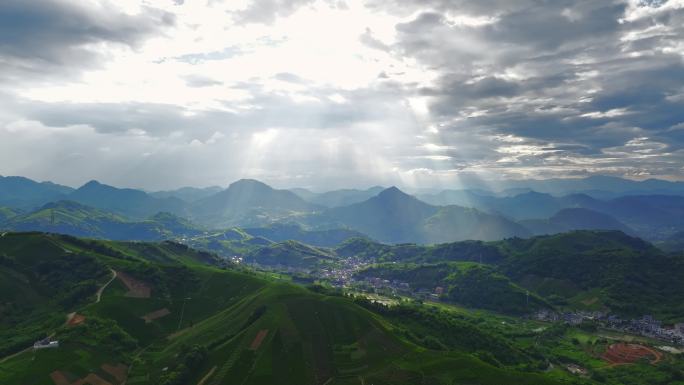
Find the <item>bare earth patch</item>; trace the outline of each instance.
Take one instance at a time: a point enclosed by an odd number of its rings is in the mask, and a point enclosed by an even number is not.
[[[606,361],[612,365],[617,365],[630,364],[645,358],[649,360],[652,365],[658,362],[662,359],[662,353],[646,346],[637,344],[618,343],[609,345],[602,357]]]
[[[257,350],[267,335],[269,330],[265,329],[261,329],[257,334],[251,344],[249,349],[252,350]]]
[[[145,319],[145,323],[150,323],[157,319],[161,318],[171,313],[167,308],[163,308],[149,313],[140,318]]]
[[[85,323],[86,318],[85,316],[78,314],[74,314],[69,320],[67,324],[67,326],[73,327],[82,324],[84,321]]]
[[[136,279],[125,273],[121,272],[117,272],[116,276],[121,280],[123,284],[127,287],[128,291],[124,296],[135,298],[150,298],[151,294],[151,287],[146,283],[142,281]]]
[[[50,374],[50,377],[55,385],[70,385],[70,382],[65,375],[65,374],[60,371],[55,371]]]
[[[111,364],[103,364],[101,367],[102,370],[112,376],[119,384],[124,383],[127,378],[128,368],[126,365],[120,364],[113,365]]]
[[[72,384],[73,385],[112,385],[111,383],[103,379],[97,375],[92,373],[89,373],[85,378],[77,380],[77,381]]]

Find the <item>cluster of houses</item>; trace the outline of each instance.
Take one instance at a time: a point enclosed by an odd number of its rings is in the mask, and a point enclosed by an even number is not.
[[[663,325],[662,322],[649,315],[645,315],[640,318],[634,319],[623,319],[615,315],[611,315],[605,312],[590,312],[582,311],[559,313],[544,309],[534,314],[532,318],[540,321],[553,322],[563,322],[572,325],[577,325],[583,322],[594,322],[606,329],[653,338],[677,344],[684,344],[684,323],[679,323],[672,326]]]
[[[437,301],[446,293],[446,289],[441,286],[437,286],[431,289],[425,288],[414,289],[408,283],[397,280],[391,280],[374,277],[366,277],[356,281],[356,284],[362,288],[371,289],[378,291],[389,291],[390,294],[406,296],[424,300]]]
[[[411,294],[411,288],[408,283],[395,280],[390,280],[377,277],[364,277],[359,279],[354,282],[360,286],[377,290],[387,290],[397,294]]]
[[[329,281],[333,286],[340,287],[348,287],[355,283],[354,274],[370,265],[370,261],[355,257],[342,260],[338,266],[323,267],[314,273],[321,279]]]

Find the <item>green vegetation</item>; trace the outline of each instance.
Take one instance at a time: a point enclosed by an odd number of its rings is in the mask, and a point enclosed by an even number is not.
[[[428,278],[439,280],[427,288],[432,291],[437,286],[454,286],[456,281],[466,282],[454,297],[449,290],[450,299],[469,306],[512,312],[521,308],[522,290],[529,290],[531,302],[540,305],[545,302],[561,308],[596,310],[606,310],[629,317],[651,314],[662,320],[675,322],[684,319],[684,308],[679,300],[684,294],[684,285],[677,277],[684,275],[684,256],[666,254],[649,243],[617,231],[589,231],[585,230],[526,239],[514,238],[493,242],[470,241],[428,246],[405,244],[392,246],[361,239],[348,240],[335,250],[344,257],[355,256],[379,262],[408,263],[409,271],[425,273],[431,271],[442,274]],[[446,265],[453,269],[456,265],[443,262],[481,262],[491,266],[451,277],[452,282],[447,282]],[[405,282],[416,284],[420,276],[400,272],[408,266],[395,268],[383,263],[385,277],[404,277]],[[492,304],[487,294],[478,297],[479,292],[495,294],[501,299],[498,305]]]
[[[532,238],[527,240],[515,239],[501,242],[500,246],[509,256],[501,265],[502,270],[512,279],[544,296],[554,296],[565,301],[570,305],[577,305],[580,300],[587,300],[585,293],[590,292],[596,293],[594,303],[598,302],[616,313],[628,316],[638,316],[652,313],[661,319],[676,320],[684,318],[684,308],[679,300],[684,293],[684,284],[676,278],[684,274],[684,258],[677,256],[668,256],[648,243],[616,231],[577,231],[569,233]]]
[[[19,210],[7,207],[0,207],[0,227],[3,227],[3,223],[12,218],[20,214]]]
[[[282,242],[290,240],[298,241],[309,245],[321,247],[334,247],[343,242],[349,239],[356,238],[363,238],[366,236],[359,232],[347,229],[305,230],[301,225],[295,224],[285,224],[280,223],[258,228],[250,228],[244,229],[244,232],[254,237],[262,237],[277,242]]]
[[[433,292],[441,289],[440,298],[444,300],[460,304],[467,307],[487,309],[510,314],[529,314],[541,308],[551,307],[537,296],[526,291],[510,281],[507,277],[497,272],[496,267],[469,262],[452,262],[436,264],[405,264],[387,263],[373,266],[358,273],[358,277],[376,277],[389,280],[408,283],[412,289]]]
[[[34,233],[10,233],[0,239],[0,249],[3,253],[2,274],[24,284],[17,290],[2,290],[3,302],[25,300],[24,325],[60,341],[60,348],[21,353],[0,362],[0,383],[20,383],[51,384],[50,374],[57,370],[74,379],[92,374],[111,380],[100,368],[106,364],[131,366],[129,384],[194,384],[210,373],[210,384],[246,383],[333,384],[373,383],[378,384],[445,384],[462,383],[495,384],[554,384],[555,380],[529,372],[534,361],[502,338],[490,335],[467,321],[440,317],[434,318],[436,326],[426,330],[411,324],[431,316],[419,309],[415,315],[405,317],[358,303],[352,298],[313,292],[301,287],[269,281],[249,273],[219,269],[206,265],[205,254],[173,243],[152,244],[86,240],[63,236]],[[112,278],[109,268],[136,280],[135,287],[148,289],[133,295],[122,277],[110,282],[98,303],[94,292]],[[92,280],[96,284],[68,302],[72,288]],[[74,311],[84,318],[79,325],[64,325],[65,314]],[[22,333],[16,326],[3,324],[1,330],[6,335]],[[44,308],[56,317],[51,323],[40,317]],[[485,351],[498,352],[493,359]]]
[[[316,266],[322,263],[334,261],[337,257],[332,251],[325,249],[309,246],[296,241],[286,241],[281,243],[273,244],[259,248],[245,255],[245,261],[247,262],[270,266],[283,266],[303,268]]]

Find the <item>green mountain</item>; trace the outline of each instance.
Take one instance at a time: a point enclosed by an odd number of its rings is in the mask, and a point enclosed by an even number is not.
[[[16,216],[21,214],[21,210],[15,209],[8,207],[0,207],[0,228],[3,224],[3,223],[12,218]]]
[[[397,308],[404,316],[344,297],[319,294],[298,286],[268,281],[251,274],[211,267],[209,256],[176,244],[124,243],[80,240],[72,237],[31,233],[13,233],[0,237],[0,295],[3,315],[0,319],[0,383],[46,385],[61,382],[156,384],[311,384],[502,384],[539,385],[560,383],[532,369],[544,363],[512,346],[505,338],[469,322],[412,308]],[[20,350],[47,335],[60,342],[57,348],[28,351]],[[434,338],[443,329],[444,342]],[[417,324],[423,318],[434,322]]]
[[[493,242],[460,242],[429,246],[406,244],[393,246],[380,244],[367,240],[349,240],[335,249],[339,256],[355,256],[377,262],[406,263],[429,265],[445,262],[477,262],[491,264],[495,272],[505,276],[517,285],[560,307],[593,310],[608,310],[627,316],[656,315],[662,319],[678,321],[684,319],[684,307],[678,299],[684,297],[684,286],[678,278],[684,274],[684,256],[666,254],[649,243],[618,231],[575,231],[549,236],[539,236],[527,239],[514,238]]]
[[[634,231],[627,226],[611,216],[603,213],[588,209],[580,208],[568,208],[559,211],[548,219],[526,220],[519,223],[530,230],[533,234],[538,235],[553,234],[567,232],[575,230],[617,230],[629,234],[634,234]]]
[[[244,179],[233,183],[225,190],[195,202],[192,207],[193,219],[199,222],[216,228],[238,226],[261,226],[299,213],[315,211],[318,207],[307,202],[288,190],[276,190],[265,184],[255,180]]]
[[[333,247],[349,239],[366,237],[365,235],[357,231],[346,229],[307,230],[298,224],[294,224],[276,223],[264,227],[252,228],[244,228],[245,232],[255,237],[261,237],[269,239],[276,242],[282,242],[288,240],[293,240],[315,246],[326,247]]]
[[[502,274],[493,266],[469,262],[450,262],[433,264],[405,264],[389,263],[379,264],[363,270],[356,274],[356,278],[377,278],[408,283],[413,290],[426,291],[430,293],[436,293],[443,300],[472,308],[478,308],[513,314],[529,314],[541,308],[551,308],[545,301],[536,295],[529,295],[527,291],[515,284],[508,278]]]
[[[0,176],[0,206],[5,206],[22,209],[29,210],[54,200],[65,199],[63,198],[74,190],[69,187],[63,186],[49,182],[37,182],[27,178],[15,176],[8,176],[6,177]]]
[[[102,184],[96,181],[91,181],[69,194],[68,199],[85,205],[112,212],[134,219],[141,220],[160,212],[169,212],[176,215],[187,216],[187,203],[177,198],[155,198],[142,191],[133,189],[121,189]]]
[[[684,286],[676,277],[684,273],[684,258],[680,256],[669,256],[649,243],[617,231],[576,231],[557,235],[537,237],[525,240],[513,239],[502,242],[499,246],[508,256],[501,264],[502,271],[516,282],[546,297],[563,299],[558,303],[578,306],[587,305],[595,308],[606,307],[615,312],[635,316],[646,314],[655,314],[668,319],[684,319],[684,308],[678,299],[684,294]]]
[[[184,236],[188,237],[200,234],[201,230],[191,223],[168,213],[160,213],[147,220],[136,222],[131,221],[121,216],[70,201],[60,201],[55,203],[49,203],[37,210],[29,213],[15,216],[4,223],[3,227],[16,231],[37,231],[58,233],[84,237],[120,240],[161,240]]]
[[[330,262],[337,260],[335,253],[329,250],[311,246],[295,241],[284,241],[286,242],[276,243],[256,248],[245,254],[244,258],[245,262],[254,263],[265,266],[277,266],[287,268],[291,267],[296,268],[310,268],[318,266],[323,263]]]
[[[394,186],[366,201],[348,206],[330,209],[323,213],[318,220],[330,226],[334,224],[346,226],[359,231],[383,242],[396,243],[410,242],[427,243],[450,242],[469,239],[493,240],[514,236],[530,235],[525,228],[500,216],[486,214],[474,209],[467,209],[456,206],[439,207],[430,205],[404,193]]]
[[[410,239],[416,240],[419,227],[423,221],[436,213],[438,208],[427,204],[401,191],[394,186],[383,191],[378,195],[363,202],[343,207],[335,208],[326,211],[324,215],[331,220],[335,221],[366,234],[381,241],[395,243],[405,242]]]

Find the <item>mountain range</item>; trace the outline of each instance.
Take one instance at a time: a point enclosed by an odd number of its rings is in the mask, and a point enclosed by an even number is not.
[[[297,238],[321,246],[329,246],[354,234],[363,235],[384,242],[442,243],[469,239],[492,240],[585,229],[615,229],[658,242],[664,241],[684,229],[684,195],[627,195],[605,200],[582,194],[555,196],[518,187],[503,193],[494,193],[481,190],[445,190],[436,194],[409,195],[395,187],[384,189],[376,187],[365,190],[338,190],[325,193],[314,193],[301,189],[288,190],[276,189],[256,180],[238,180],[223,190],[213,187],[203,189],[185,188],[173,191],[150,193],[133,189],[122,189],[92,181],[75,190],[47,182],[40,183],[19,177],[1,177],[0,182],[0,228],[65,232],[73,235],[121,239],[154,240],[160,235],[174,238],[191,236],[207,229],[225,229],[236,227],[256,229],[273,226],[266,238],[278,241]],[[188,222],[185,227],[165,228],[165,224],[151,220],[159,213],[166,213]],[[663,183],[623,181],[617,184],[625,186],[677,187],[678,183]],[[308,231],[327,231],[319,241],[292,234],[298,227]],[[59,227],[45,220],[46,208],[57,213]],[[574,180],[582,187],[607,180],[595,178],[591,180]],[[73,205],[44,206],[61,201],[71,201],[82,206]],[[91,208],[95,210],[88,221],[84,212]],[[67,214],[69,210],[81,212]]]

